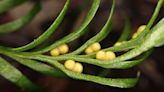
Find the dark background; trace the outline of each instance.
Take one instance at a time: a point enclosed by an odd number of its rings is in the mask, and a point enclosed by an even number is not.
[[[15,61],[9,60],[11,63],[19,69],[27,76],[33,81],[40,86],[41,86],[44,92],[164,92],[164,56],[163,58],[164,52],[164,47],[156,48],[155,49],[151,56],[146,60],[132,69],[124,70],[112,70],[111,73],[113,74],[108,76],[125,77],[131,77],[135,76],[136,70],[140,70],[142,73],[141,77],[136,87],[128,89],[122,89],[105,86],[89,82],[82,81],[69,79],[57,78],[46,76],[33,71],[28,68],[21,65]],[[113,20],[113,29],[109,36],[101,42],[102,47],[108,47],[112,45],[118,38],[122,30],[125,23],[125,16],[129,18],[131,23],[132,28],[131,33],[135,31],[139,25],[146,24],[151,17],[156,5],[157,0],[117,0],[116,9],[114,13]],[[66,0],[41,0],[43,7],[42,11],[39,14],[31,23],[15,32],[8,34],[4,35],[0,35],[0,44],[7,46],[16,47],[21,46],[30,42],[36,38],[48,28],[56,17],[62,8]],[[67,14],[63,22],[52,37],[47,41],[47,44],[53,42],[58,39],[64,36],[73,31],[80,26],[81,23],[91,5],[92,0],[72,0],[71,5]],[[90,24],[89,28],[89,32],[80,38],[70,43],[71,49],[79,47],[82,44],[88,39],[93,36],[98,32],[99,32],[105,23],[107,19],[111,6],[111,0],[101,0],[101,4],[99,9],[94,19]],[[13,20],[21,16],[26,13],[30,9],[34,2],[31,1],[20,6],[10,11],[0,15],[0,24],[2,24]],[[5,79],[0,76],[0,92],[22,92],[20,88],[17,87]],[[86,72],[96,74],[101,69],[94,66],[88,65],[84,65]],[[164,8],[163,6],[158,17],[157,22],[164,16]]]

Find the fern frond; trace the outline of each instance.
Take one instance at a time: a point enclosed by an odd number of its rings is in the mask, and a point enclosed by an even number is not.
[[[0,14],[5,12],[23,3],[27,1],[28,0],[1,0],[0,3]]]
[[[66,54],[58,56],[52,56],[44,55],[44,53],[48,52],[53,49],[63,44],[69,43],[74,40],[85,34],[88,30],[86,29],[93,19],[99,7],[100,0],[93,0],[92,6],[80,27],[75,31],[56,41],[52,44],[42,49],[35,51],[30,49],[34,48],[41,44],[49,38],[54,32],[61,23],[65,16],[69,6],[71,0],[67,0],[62,10],[59,15],[50,27],[40,36],[29,44],[20,47],[14,48],[0,46],[0,53],[9,57],[17,61],[21,64],[33,70],[41,73],[47,75],[57,77],[70,77],[74,79],[89,81],[94,82],[99,84],[122,88],[128,88],[133,87],[136,85],[140,75],[139,72],[135,78],[106,78],[99,76],[92,75],[81,73],[77,73],[69,70],[62,65],[60,61],[68,60],[72,60],[98,66],[107,69],[127,69],[131,68],[135,66],[147,58],[151,54],[154,47],[164,46],[164,18],[159,21],[156,25],[152,27],[153,24],[157,17],[162,6],[164,0],[159,0],[156,8],[151,18],[143,32],[133,39],[129,40],[130,28],[130,23],[127,19],[123,32],[117,42],[125,41],[121,45],[117,46],[113,46],[108,48],[102,49],[102,51],[109,51],[118,52],[125,51],[127,52],[111,60],[107,60],[104,62],[95,58],[97,52],[94,52],[88,55],[81,55],[84,50],[92,44],[96,42],[101,42],[112,30],[112,16],[114,12],[115,4],[115,0],[113,0],[112,7],[107,21],[101,31],[94,36],[88,40],[81,46],[75,50]],[[18,70],[5,61],[4,59],[0,58],[0,74],[12,82],[21,87],[25,88],[25,89],[29,87],[33,88],[33,87],[29,86],[31,83],[34,87],[34,90],[36,86],[33,84]],[[8,24],[0,25],[0,32],[11,32],[21,27],[31,20],[37,13],[39,9],[37,5],[30,13],[15,21]],[[9,9],[10,8],[5,8],[4,10],[0,10],[0,13]],[[15,4],[7,7],[13,7],[19,4]],[[12,26],[9,30],[4,28]],[[16,26],[15,23],[19,23]],[[6,30],[2,31],[1,30],[2,29]],[[30,52],[27,50],[32,50]],[[16,80],[19,79],[19,82]],[[21,20],[22,22],[18,22]],[[3,28],[3,26],[7,26],[5,27]]]
[[[37,3],[29,13],[25,15],[20,18],[18,18],[18,19],[8,23],[0,25],[0,34],[4,34],[16,31],[16,30],[21,28],[22,27],[26,25],[30,22],[32,21],[32,20],[38,13],[41,9],[40,3]]]
[[[8,80],[12,82],[23,89],[23,90],[34,91],[38,91],[39,90],[37,86],[34,84],[25,76],[17,69],[15,68],[5,60],[4,59],[0,57],[0,75],[7,79]]]

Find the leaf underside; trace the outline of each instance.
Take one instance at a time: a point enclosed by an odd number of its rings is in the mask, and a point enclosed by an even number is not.
[[[147,58],[152,52],[152,48],[162,46],[164,45],[164,18],[159,21],[156,25],[152,27],[152,26],[158,15],[161,7],[163,3],[163,0],[159,0],[155,10],[151,18],[143,32],[137,36],[137,38],[129,40],[130,36],[130,22],[127,18],[124,29],[120,37],[117,41],[118,42],[126,41],[119,46],[114,46],[107,48],[101,50],[107,51],[111,51],[116,52],[126,51],[126,53],[117,57],[112,60],[103,62],[94,58],[96,53],[92,53],[88,55],[80,55],[84,50],[93,43],[102,41],[112,30],[112,16],[114,12],[115,4],[115,0],[113,1],[110,13],[108,19],[106,23],[99,33],[98,33],[77,49],[67,54],[62,55],[54,57],[43,54],[61,45],[61,44],[68,43],[78,38],[83,35],[88,31],[86,29],[93,19],[99,7],[100,0],[94,0],[89,11],[80,27],[73,32],[66,36],[56,41],[52,44],[40,50],[34,51],[32,49],[38,46],[48,39],[55,31],[62,22],[68,10],[70,4],[70,0],[66,0],[66,2],[63,8],[56,19],[53,23],[45,32],[32,42],[20,47],[14,48],[0,46],[0,53],[9,57],[15,60],[21,64],[33,70],[45,75],[57,77],[70,77],[74,79],[89,81],[104,85],[115,87],[124,88],[129,88],[134,87],[139,79],[140,74],[139,72],[135,78],[108,78],[80,73],[76,73],[68,70],[59,62],[66,60],[71,59],[76,61],[85,63],[98,66],[107,69],[127,69],[135,66]],[[35,91],[39,88],[34,84],[16,68],[4,59],[0,57],[0,75],[12,82],[16,85],[26,90],[31,91]],[[0,25],[0,34],[8,33],[13,32],[31,22],[34,17],[38,14],[41,8],[40,3],[36,3],[34,7],[29,13],[14,21],[4,24]],[[5,12],[25,2],[27,0],[13,0],[4,0],[0,2],[0,14]],[[31,52],[27,51],[31,49]]]

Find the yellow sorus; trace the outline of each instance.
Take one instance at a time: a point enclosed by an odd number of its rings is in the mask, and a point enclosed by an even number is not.
[[[69,50],[69,48],[67,44],[64,44],[58,47],[60,54],[64,54],[68,52]]]
[[[96,59],[103,60],[105,60],[106,54],[104,51],[98,51],[96,54]]]
[[[87,48],[85,49],[85,53],[88,54],[92,53],[93,52],[99,51],[101,49],[101,45],[97,42],[95,43],[94,43]]]
[[[69,60],[65,61],[64,65],[66,69],[70,70],[77,73],[82,73],[83,69],[83,65],[80,63],[76,62],[73,60]]]
[[[115,58],[116,58],[116,57],[115,53],[111,51],[107,51],[106,54],[105,60],[111,60]]]
[[[73,60],[68,60],[66,61],[65,61],[64,65],[66,69],[71,70],[73,69],[75,65],[75,61]]]
[[[88,54],[92,53],[94,51],[90,48],[86,48],[88,49],[85,49],[85,53]]]
[[[69,50],[69,48],[67,44],[64,44],[60,46],[51,50],[50,53],[50,55],[54,56],[58,56],[58,55],[67,53]]]
[[[99,51],[101,49],[101,45],[97,42],[95,44],[94,42],[91,46],[92,50],[95,51]]]
[[[117,42],[113,45],[115,46],[119,46],[123,43],[121,42]]]
[[[132,36],[132,39],[136,38],[138,35],[138,33],[134,33]]]
[[[146,27],[146,25],[142,25],[138,28],[137,32],[138,34],[142,32],[142,30],[143,32]]]
[[[82,73],[83,69],[83,68],[82,64],[77,62],[76,64],[75,62],[74,68],[71,70],[77,73]]]
[[[144,32],[144,30],[146,27],[146,25],[142,25],[136,30],[138,31],[134,33],[132,37],[132,39],[136,38],[143,30]]]
[[[58,49],[56,48],[50,51],[50,55],[54,56],[58,56],[60,54]]]
[[[117,42],[113,45],[115,46],[119,46],[123,43],[127,41],[119,41],[121,42]]]
[[[114,52],[110,51],[104,52],[105,51],[100,51],[96,53],[96,59],[103,60],[111,60],[115,58],[116,56]]]

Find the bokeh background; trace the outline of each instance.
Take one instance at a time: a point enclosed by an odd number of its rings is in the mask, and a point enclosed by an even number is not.
[[[136,87],[128,89],[122,89],[106,86],[101,85],[89,82],[69,79],[60,78],[56,78],[48,76],[43,75],[39,73],[35,72],[28,68],[21,65],[15,61],[9,60],[12,64],[22,71],[22,72],[43,89],[43,92],[164,92],[164,47],[160,47],[155,49],[151,56],[146,60],[135,67],[131,69],[125,70],[111,70],[111,77],[115,76],[120,77],[134,77],[137,70],[140,70],[142,73],[141,77]],[[114,13],[113,20],[113,27],[112,31],[106,39],[101,42],[103,48],[111,46],[118,38],[123,29],[125,22],[126,17],[130,20],[132,28],[131,33],[135,31],[139,25],[146,24],[150,18],[154,10],[158,0],[117,0],[116,9]],[[0,35],[0,45],[3,45],[12,47],[16,47],[24,45],[30,42],[44,32],[51,24],[57,16],[62,8],[66,0],[39,0],[42,4],[42,10],[35,18],[31,23],[15,32],[8,34]],[[79,27],[90,7],[93,0],[72,0],[71,5],[65,18],[63,22],[54,34],[45,44],[49,44],[62,37],[72,32]],[[93,36],[98,32],[99,32],[105,23],[108,17],[109,12],[111,7],[112,0],[101,0],[101,4],[99,9],[95,17],[89,26],[89,32],[80,38],[70,43],[71,49],[79,47],[82,44],[88,39]],[[6,23],[20,17],[30,10],[36,0],[32,0],[15,8],[1,15],[0,16],[0,24]],[[0,76],[0,92],[22,92],[22,90]],[[94,66],[88,65],[84,65],[86,72],[92,74],[97,74],[101,69]],[[157,22],[164,16],[164,6],[163,6],[158,17]]]

